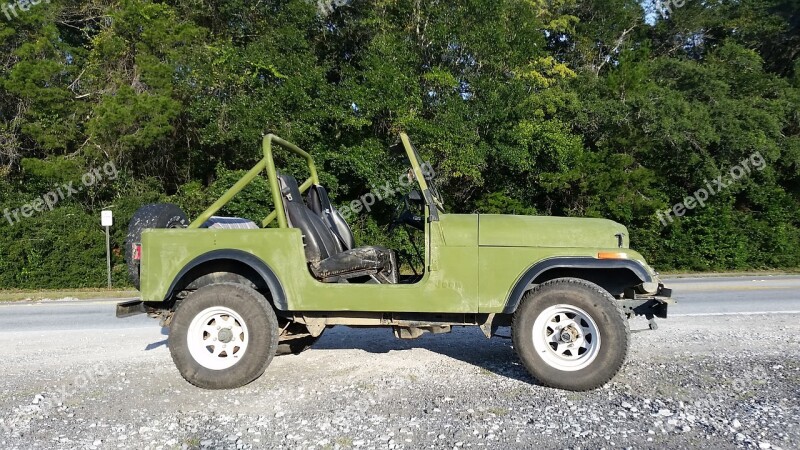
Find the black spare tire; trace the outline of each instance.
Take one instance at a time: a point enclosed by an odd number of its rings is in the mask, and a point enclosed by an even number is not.
[[[129,224],[125,245],[125,258],[129,274],[129,279],[136,289],[140,289],[140,261],[134,257],[135,250],[135,246],[141,243],[142,232],[146,229],[159,228],[183,228],[188,226],[189,222],[185,213],[177,205],[166,203],[161,204],[148,204],[138,209],[133,215]]]

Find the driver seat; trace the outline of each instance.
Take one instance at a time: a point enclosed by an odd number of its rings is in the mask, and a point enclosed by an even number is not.
[[[308,265],[314,277],[324,282],[337,282],[367,275],[375,282],[395,285],[398,281],[398,272],[395,254],[392,250],[376,246],[369,246],[346,249],[344,243],[324,220],[307,206],[303,200],[296,179],[290,175],[279,174],[278,179],[289,226],[300,229],[303,235],[305,253]],[[350,238],[352,243],[352,234],[346,222],[342,219]]]

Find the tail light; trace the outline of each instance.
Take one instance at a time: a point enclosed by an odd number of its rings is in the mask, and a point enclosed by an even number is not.
[[[140,243],[136,243],[134,244],[133,245],[133,260],[138,261],[142,260],[141,259],[141,245]]]

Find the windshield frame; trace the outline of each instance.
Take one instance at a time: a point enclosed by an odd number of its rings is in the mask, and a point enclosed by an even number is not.
[[[432,179],[426,178],[424,173],[421,167],[425,166],[431,169],[431,165],[422,159],[417,149],[411,142],[407,134],[400,132],[400,137],[412,167],[413,174],[417,181],[424,198],[431,210],[431,216],[436,215],[438,219],[437,210],[445,213],[443,202],[437,189],[433,185]]]

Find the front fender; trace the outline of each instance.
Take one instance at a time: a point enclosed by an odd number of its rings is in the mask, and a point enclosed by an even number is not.
[[[514,286],[503,310],[503,314],[511,314],[515,312],[524,294],[536,280],[542,278],[548,271],[560,269],[569,269],[573,270],[588,269],[596,270],[600,269],[617,270],[621,269],[630,271],[641,283],[647,283],[654,282],[653,278],[643,264],[638,261],[629,259],[598,259],[590,257],[555,257],[538,262],[529,268],[518,280]]]

